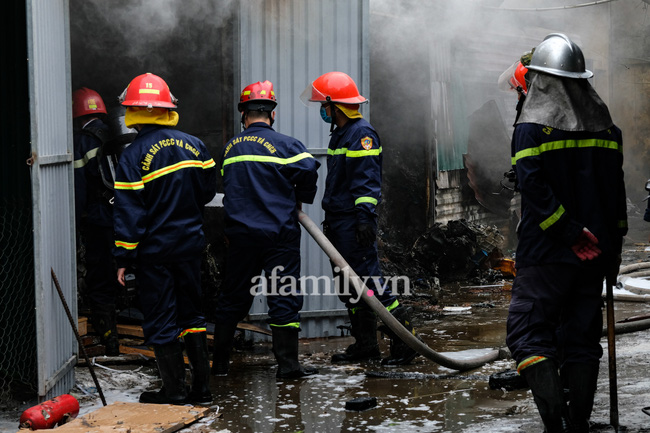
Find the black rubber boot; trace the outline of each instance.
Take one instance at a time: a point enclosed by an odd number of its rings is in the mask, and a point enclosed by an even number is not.
[[[401,340],[389,327],[384,324],[379,328],[390,337],[390,356],[382,360],[381,364],[391,366],[408,364],[419,355],[417,352]],[[409,309],[401,305],[399,305],[390,312],[409,332],[416,336],[416,332],[411,322],[411,313]]]
[[[172,404],[186,404],[187,392],[185,378],[186,375],[183,354],[183,345],[178,341],[175,342],[163,345],[157,345],[153,346],[158,368],[162,381],[162,388],[158,391],[147,391],[140,394],[139,403]]]
[[[364,361],[379,359],[381,355],[378,344],[377,335],[377,318],[373,311],[365,309],[357,309],[356,311],[348,310],[351,326],[351,335],[355,338],[355,342],[348,347],[345,352],[334,354],[331,360],[334,363],[354,363]]]
[[[119,347],[119,340],[117,326],[117,313],[114,305],[109,305],[105,306],[94,306],[91,310],[91,322],[95,332],[99,333],[101,344],[105,346],[105,356],[117,356],[120,354]]]
[[[597,387],[597,383],[599,367],[598,363],[588,364],[581,363],[579,364],[566,364],[561,368],[560,375],[564,386],[569,392],[569,417],[576,433],[588,433],[590,425],[589,420],[592,412],[594,401],[594,397]]]
[[[206,332],[188,334],[183,337],[191,371],[192,383],[191,390],[186,400],[190,403],[208,405],[212,403],[212,395],[209,388],[210,372],[210,366]]]
[[[276,376],[279,379],[295,379],[317,374],[319,370],[312,368],[306,368],[301,366],[298,360],[298,329],[293,327],[280,327],[272,326],[272,349],[278,363],[278,370]]]
[[[230,358],[230,354],[232,350],[233,343],[236,330],[236,324],[232,325],[215,325],[213,347],[213,361],[211,371],[211,375],[223,376],[227,376],[229,368]]]
[[[535,402],[545,427],[545,431],[549,433],[569,433],[573,431],[568,419],[568,409],[564,400],[563,390],[556,364],[552,360],[546,359],[523,369],[521,372],[530,387]]]

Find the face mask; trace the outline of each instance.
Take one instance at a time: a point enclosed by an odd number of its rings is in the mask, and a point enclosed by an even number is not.
[[[326,114],[326,107],[322,106],[321,106],[320,110],[320,114],[324,122],[329,123],[333,122],[332,121],[332,118]]]

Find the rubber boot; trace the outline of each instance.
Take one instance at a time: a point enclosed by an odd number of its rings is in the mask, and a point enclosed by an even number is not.
[[[117,327],[117,314],[114,305],[107,305],[109,306],[93,307],[91,313],[91,322],[95,332],[99,333],[101,344],[105,345],[105,356],[117,356],[120,354],[119,347],[119,341]]]
[[[183,345],[178,341],[175,342],[163,345],[155,345],[153,346],[158,368],[162,381],[162,388],[158,391],[146,391],[141,394],[139,400],[140,403],[170,404],[186,404],[187,392],[185,380],[186,375],[183,354]]]
[[[564,400],[563,389],[555,362],[547,359],[522,369],[521,373],[526,380],[530,388],[547,433],[568,433],[573,431],[568,419],[568,409]]]
[[[399,338],[389,327],[384,324],[379,328],[390,337],[390,356],[382,360],[381,364],[391,366],[409,364],[414,358],[418,356],[418,353]],[[416,332],[411,322],[411,313],[409,309],[401,305],[399,305],[390,312],[397,320],[401,324],[412,334],[417,337]]]
[[[381,355],[378,344],[377,335],[377,319],[374,311],[363,309],[358,309],[354,311],[348,309],[348,313],[351,325],[351,333],[355,340],[343,353],[338,353],[333,355],[331,361],[334,363],[353,363],[370,360],[379,359]]]
[[[220,324],[215,325],[213,347],[213,361],[211,371],[211,375],[222,376],[227,376],[229,370],[230,356],[232,349],[236,328],[236,324],[232,325],[227,325]]]
[[[207,336],[206,332],[200,332],[198,333],[191,333],[184,336],[185,349],[190,365],[192,381],[191,390],[187,399],[188,402],[197,404],[208,405],[212,403],[212,395],[209,388],[210,370],[209,354],[207,344]]]
[[[298,329],[293,327],[282,327],[272,326],[272,349],[278,363],[278,370],[276,376],[279,379],[295,379],[317,374],[319,370],[312,368],[305,368],[301,366],[298,360]]]
[[[599,363],[588,364],[581,363],[577,364],[565,364],[561,369],[560,373],[563,385],[569,392],[569,417],[576,433],[588,433],[590,425],[589,420],[592,412],[594,401],[594,396],[596,391],[599,367]]]

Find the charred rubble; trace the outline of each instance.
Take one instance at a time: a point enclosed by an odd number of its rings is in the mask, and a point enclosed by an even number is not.
[[[434,304],[442,284],[462,280],[476,285],[490,284],[511,276],[509,266],[503,267],[503,262],[511,261],[503,255],[504,238],[495,226],[487,226],[462,219],[450,221],[445,224],[437,223],[420,235],[410,247],[405,247],[396,243],[380,242],[380,262],[385,276],[402,275],[408,276],[411,286],[411,297],[431,297]]]

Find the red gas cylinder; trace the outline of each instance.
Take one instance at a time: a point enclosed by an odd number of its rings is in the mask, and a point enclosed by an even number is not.
[[[79,412],[79,402],[72,396],[68,394],[63,394],[53,399],[49,400],[25,410],[21,416],[19,428],[30,428],[31,430],[46,429],[51,429],[63,420],[63,424],[70,419],[75,419]]]

